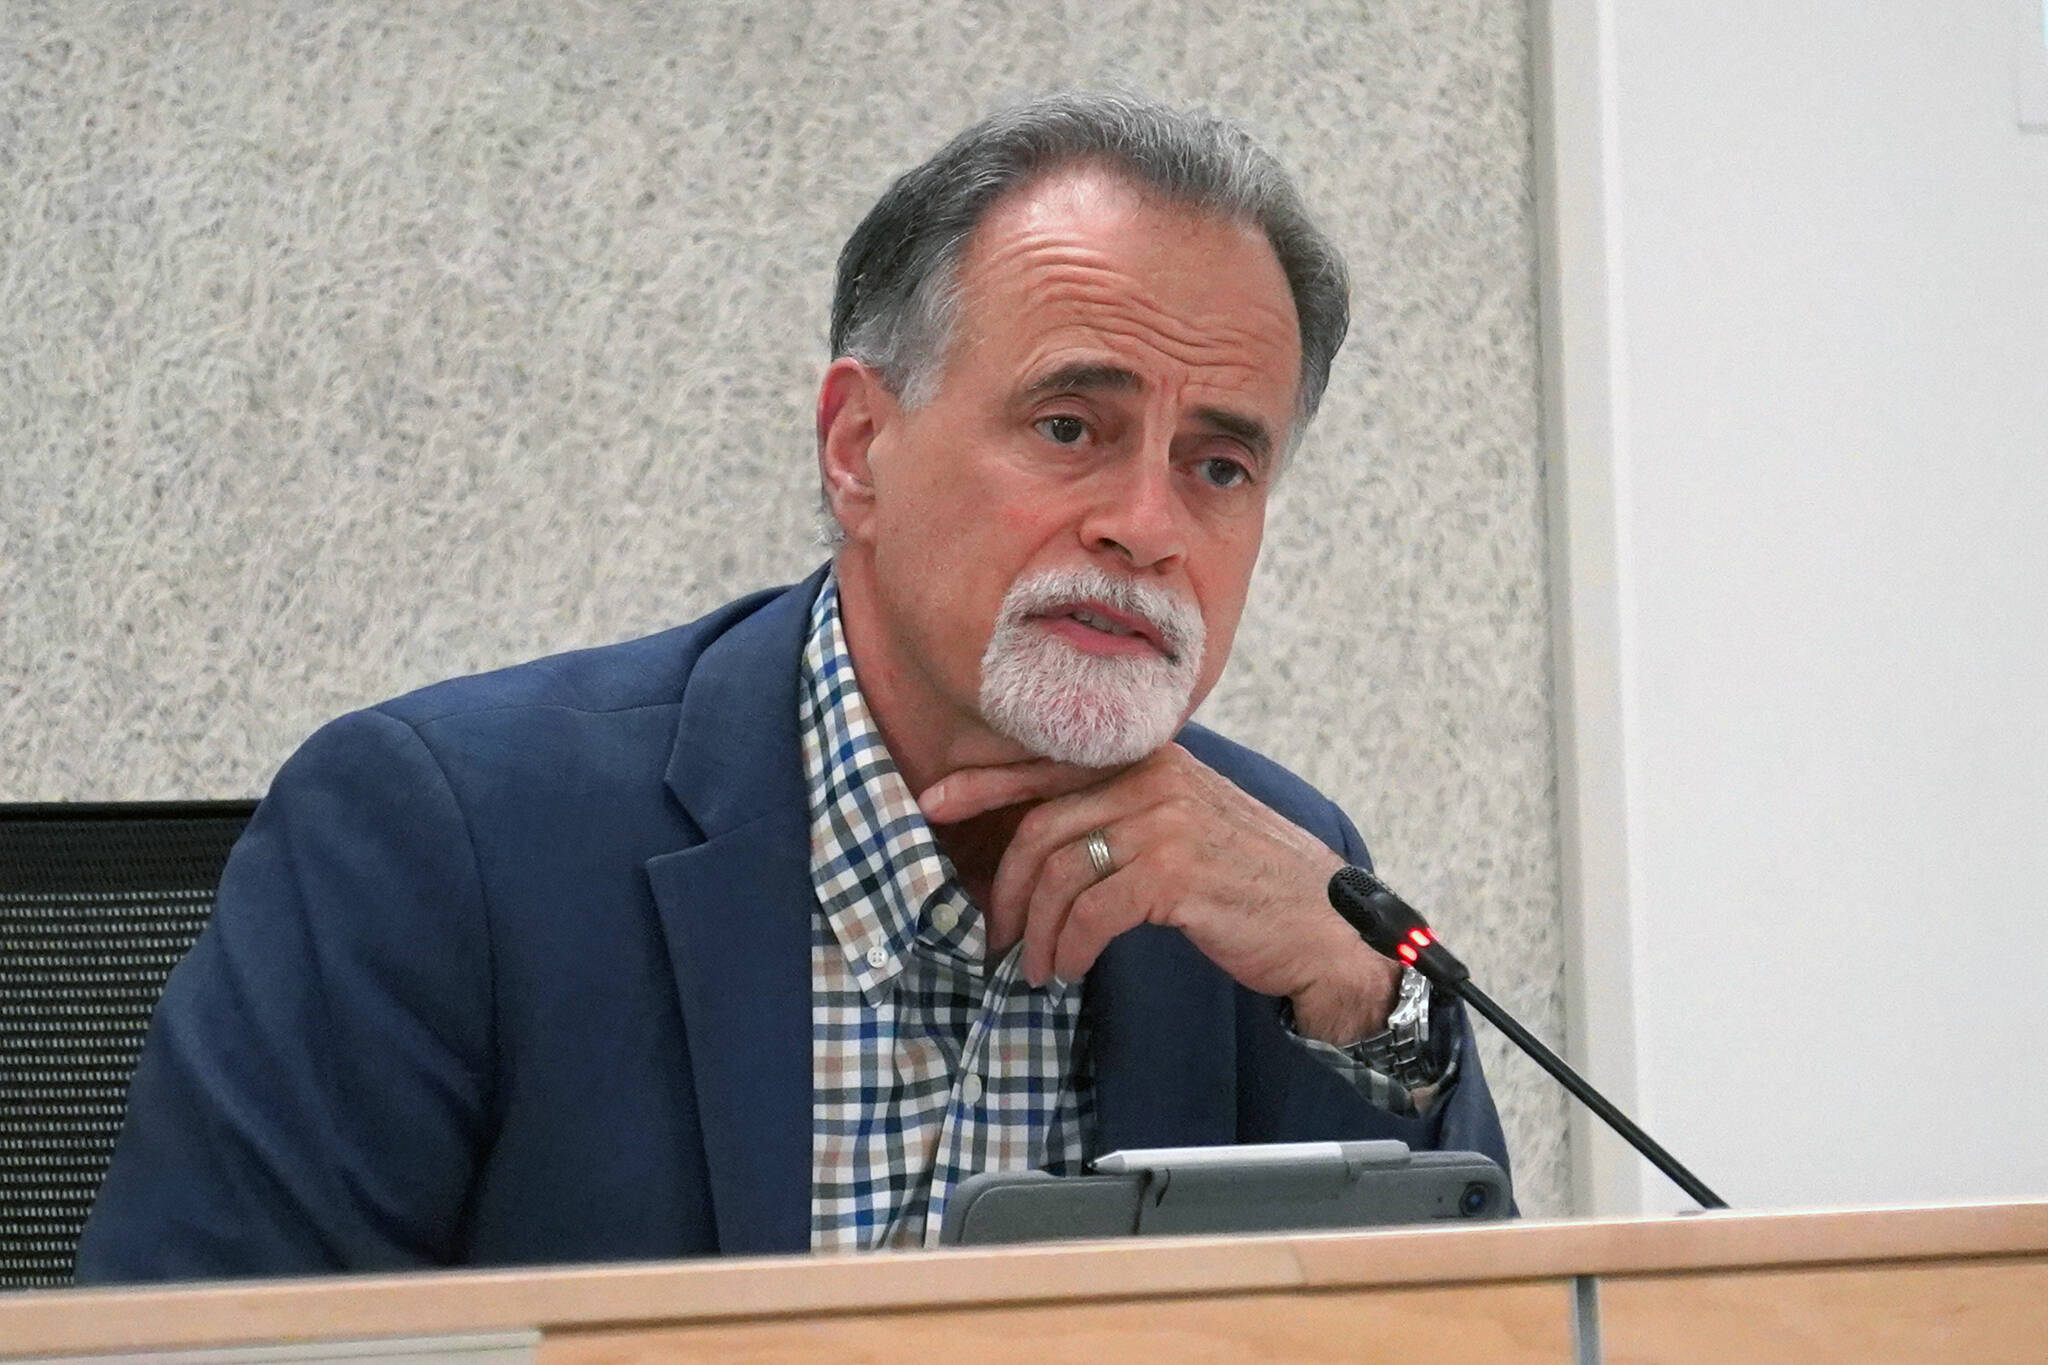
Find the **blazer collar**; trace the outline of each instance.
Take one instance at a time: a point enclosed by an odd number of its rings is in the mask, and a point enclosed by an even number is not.
[[[784,818],[808,830],[808,794],[804,783],[798,726],[798,673],[812,606],[830,565],[760,604],[705,646],[692,670],[681,701],[675,740],[665,774],[666,784],[701,831],[711,838],[760,818]]]
[[[665,782],[702,836],[700,843],[649,860],[647,870],[674,969],[686,1031],[720,1249],[727,1253],[799,1252],[809,1249],[812,1106],[810,923],[816,899],[810,875],[808,806],[798,732],[798,665],[812,601],[824,577],[822,570],[739,618],[702,651],[686,685]]]

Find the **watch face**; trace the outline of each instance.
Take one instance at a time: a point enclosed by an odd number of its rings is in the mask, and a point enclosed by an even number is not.
[[[1387,1027],[1393,1031],[1421,1032],[1426,1036],[1430,997],[1430,988],[1428,979],[1412,968],[1404,969],[1396,1003],[1388,1018]]]

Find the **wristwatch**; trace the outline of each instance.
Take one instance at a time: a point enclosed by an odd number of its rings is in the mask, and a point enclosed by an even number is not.
[[[1340,1049],[1348,1056],[1412,1090],[1428,1085],[1441,1078],[1443,1065],[1431,1047],[1431,990],[1429,980],[1412,967],[1403,970],[1397,996],[1383,1030]]]
[[[1404,969],[1393,1006],[1382,1030],[1345,1046],[1303,1036],[1296,1027],[1291,1000],[1281,1000],[1281,1022],[1288,1031],[1312,1050],[1333,1053],[1379,1074],[1409,1093],[1424,1092],[1444,1079],[1451,1059],[1444,1054],[1442,1030],[1432,1028],[1432,992],[1428,979],[1411,967]]]

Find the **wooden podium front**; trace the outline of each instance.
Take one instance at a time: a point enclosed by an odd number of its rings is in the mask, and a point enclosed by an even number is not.
[[[1076,1360],[1621,1362],[2030,1361],[2048,1359],[2048,1201],[2019,1204],[1398,1230],[1364,1233],[1053,1244],[1020,1249],[734,1260],[543,1270],[456,1272],[131,1289],[30,1292],[0,1298],[0,1360],[165,1353],[182,1362],[325,1361],[572,1365],[686,1360],[1047,1362]]]

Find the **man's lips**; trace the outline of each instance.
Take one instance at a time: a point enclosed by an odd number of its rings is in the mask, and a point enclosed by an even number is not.
[[[1168,658],[1173,658],[1157,628],[1145,618],[1118,611],[1091,599],[1061,604],[1031,617],[1092,652],[1123,653],[1150,651]]]

